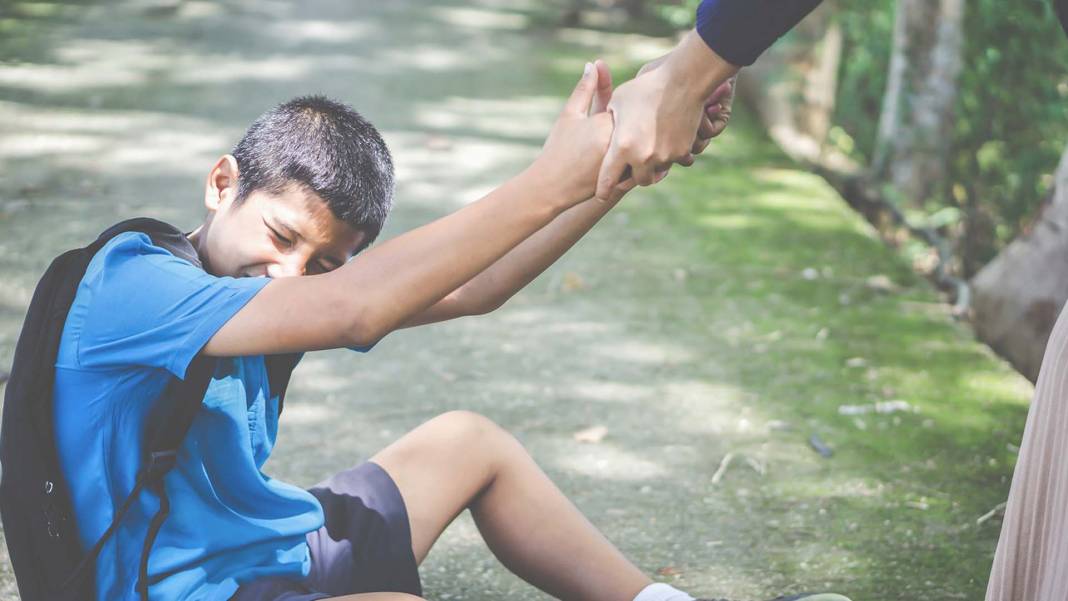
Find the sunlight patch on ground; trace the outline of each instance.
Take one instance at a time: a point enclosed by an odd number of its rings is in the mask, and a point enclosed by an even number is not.
[[[253,59],[218,56],[206,56],[194,61],[187,61],[182,67],[175,70],[172,76],[172,82],[188,84],[215,84],[246,80],[278,81],[297,80],[322,67],[326,59],[321,58],[313,59],[278,55]]]
[[[370,32],[372,27],[370,23],[354,21],[295,20],[289,20],[271,24],[270,28],[274,35],[283,43],[298,44],[308,42],[351,43],[365,36]]]
[[[131,86],[145,83],[150,71],[163,68],[171,61],[157,45],[146,42],[131,41],[77,39],[68,41],[53,51],[61,64],[26,63],[0,64],[0,85],[12,88],[44,92],[64,92],[113,86]]]
[[[531,148],[524,144],[508,144],[476,137],[450,137],[448,150],[433,147],[430,133],[386,132],[384,136],[393,151],[398,185],[397,204],[412,204],[435,208],[442,211],[453,210],[476,200],[510,177],[518,173],[522,164],[530,158]]]
[[[392,69],[402,69],[421,70],[442,72],[464,68],[469,64],[470,56],[461,49],[432,44],[420,44],[411,47],[382,50],[382,59],[390,64]]]
[[[521,30],[528,26],[529,20],[526,15],[485,10],[467,7],[446,7],[438,6],[429,8],[428,11],[445,24],[454,27],[466,27],[484,30]]]
[[[751,215],[742,213],[724,214],[721,213],[704,215],[699,218],[699,223],[716,229],[725,230],[740,230],[749,229],[760,226],[755,217]]]
[[[229,151],[232,139],[204,120],[163,114],[126,111],[85,113],[63,109],[39,108],[0,102],[0,134],[5,142],[0,146],[0,166],[6,161],[46,158],[58,165],[86,170],[98,176],[127,174],[130,167],[164,168],[170,173],[205,175],[214,158]]]
[[[590,347],[589,352],[613,361],[621,361],[646,365],[651,365],[689,361],[694,358],[692,352],[684,347],[660,343],[643,342],[638,340],[615,340],[596,344]]]
[[[604,443],[579,446],[570,453],[559,453],[554,462],[556,468],[594,478],[618,481],[635,481],[650,480],[667,477],[669,472],[664,466],[643,457],[638,453]]]
[[[509,137],[532,139],[532,144],[539,142],[545,138],[556,116],[562,108],[565,99],[554,96],[545,96],[526,99],[521,103],[511,99],[482,99],[455,96],[418,104],[412,115],[412,123],[431,129],[450,129],[463,128],[474,134],[483,133],[494,138]]]
[[[70,134],[18,134],[4,136],[4,143],[0,149],[0,158],[25,158],[46,155],[50,156],[56,153],[87,153],[100,151],[104,144],[103,140],[90,136]]]
[[[297,403],[287,403],[284,408],[283,414],[283,418],[287,424],[304,425],[316,425],[330,422],[337,417],[336,412],[320,404],[315,404],[307,400]]]
[[[636,403],[647,399],[654,394],[650,387],[611,381],[589,381],[575,383],[568,387],[568,395],[574,395],[583,399],[601,402],[620,403]]]

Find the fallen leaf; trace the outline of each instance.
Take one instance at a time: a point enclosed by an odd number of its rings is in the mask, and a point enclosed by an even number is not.
[[[667,566],[661,568],[657,570],[657,574],[663,576],[676,576],[681,574],[682,572],[678,569],[672,566]]]
[[[561,289],[565,292],[572,292],[586,288],[586,284],[582,277],[573,272],[568,272],[563,275]]]
[[[426,139],[425,144],[426,148],[433,151],[442,151],[452,149],[452,143],[450,139],[444,136],[438,135],[431,135]]]

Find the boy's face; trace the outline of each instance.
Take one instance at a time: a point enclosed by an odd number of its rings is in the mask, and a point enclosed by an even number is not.
[[[356,253],[366,236],[335,217],[324,200],[299,185],[292,185],[277,194],[256,190],[236,206],[238,166],[232,156],[228,155],[220,159],[209,175],[205,199],[209,214],[205,224],[191,236],[208,272],[218,276],[248,277],[267,276],[273,278],[324,273],[339,267]]]

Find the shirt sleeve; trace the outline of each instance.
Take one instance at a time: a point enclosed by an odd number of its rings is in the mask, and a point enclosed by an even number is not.
[[[726,61],[738,67],[750,65],[780,37],[790,30],[819,4],[822,0],[702,0],[697,10],[697,32],[710,48]]]
[[[110,241],[94,258],[82,281],[78,295],[87,294],[84,318],[78,339],[77,360],[82,367],[101,368],[136,365],[164,368],[182,379],[190,362],[217,331],[269,282],[268,278],[245,278],[217,277],[151,243],[150,238],[142,233],[125,233]]]

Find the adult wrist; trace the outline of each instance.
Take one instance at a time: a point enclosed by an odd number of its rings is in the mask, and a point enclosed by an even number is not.
[[[702,105],[718,86],[737,73],[739,68],[726,60],[709,47],[695,30],[691,30],[670,54],[663,65],[671,81],[671,87],[694,103]]]

